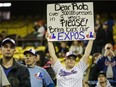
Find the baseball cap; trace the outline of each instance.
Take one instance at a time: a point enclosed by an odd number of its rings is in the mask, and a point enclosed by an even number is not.
[[[27,55],[25,54],[30,53],[36,56],[37,56],[37,54],[35,50],[34,49],[30,49],[23,52],[25,53],[22,54]]]
[[[102,76],[103,74],[105,78],[106,77],[106,73],[104,71],[100,71],[98,74],[98,76],[102,74]]]
[[[2,41],[1,46],[8,42],[11,42],[15,47],[16,44],[14,40],[10,38],[6,38]]]
[[[70,51],[66,53],[66,58],[68,58],[70,56],[74,56],[75,60],[77,56],[76,55],[73,51]]]

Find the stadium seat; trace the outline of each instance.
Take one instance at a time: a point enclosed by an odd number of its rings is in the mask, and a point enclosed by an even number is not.
[[[45,46],[39,46],[34,50],[39,51],[45,51]]]
[[[17,46],[16,49],[16,53],[22,53],[20,52],[24,49],[20,46]]]
[[[35,47],[33,46],[27,46],[23,49],[26,50],[31,49],[35,49]]]

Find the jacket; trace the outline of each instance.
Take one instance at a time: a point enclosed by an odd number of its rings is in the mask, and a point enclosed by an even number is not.
[[[107,79],[107,83],[106,87],[112,87],[109,81]],[[94,87],[102,87],[99,82],[98,82],[96,86]]]
[[[108,57],[107,57],[104,56],[100,58],[97,62],[97,67],[98,67],[100,71],[102,71],[106,72],[108,67],[107,62],[109,62]],[[112,60],[110,61],[112,66],[113,72],[113,74],[114,78],[113,78],[116,82],[116,63],[115,65],[116,60],[116,56],[110,59]]]
[[[28,69],[29,68],[27,68],[23,65],[20,64],[15,61],[15,59],[13,59],[13,63],[11,71],[9,72],[7,77],[11,85],[11,87],[31,87],[30,79],[30,75]],[[2,64],[2,58],[0,61],[0,64]]]

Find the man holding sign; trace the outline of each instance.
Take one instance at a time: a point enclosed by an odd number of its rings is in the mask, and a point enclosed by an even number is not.
[[[87,2],[85,3],[81,2],[83,3],[63,3],[51,4],[47,5],[47,24],[48,34],[46,35],[48,42],[48,47],[50,55],[51,55],[53,68],[55,72],[57,79],[57,86],[60,87],[82,87],[82,83],[84,71],[87,69],[88,63],[88,58],[91,52],[92,47],[94,38],[93,33],[94,33],[94,29],[93,12],[93,4],[92,2],[88,3]],[[70,51],[66,53],[65,58],[65,68],[58,59],[56,55],[55,54],[55,50],[52,41],[71,41],[73,40],[89,40],[89,41],[84,54],[81,59],[79,63],[76,66],[76,55],[74,52]]]
[[[88,58],[91,52],[92,47],[93,43],[93,40],[91,40],[89,41],[84,54],[79,63],[76,65],[76,54],[74,52],[70,51],[66,53],[65,60],[65,68],[58,59],[56,55],[55,54],[55,50],[52,42],[50,41],[48,41],[48,47],[50,55],[51,55],[53,68],[55,72],[57,79],[57,86],[60,87],[82,87],[82,83],[84,71],[87,69],[88,63]]]

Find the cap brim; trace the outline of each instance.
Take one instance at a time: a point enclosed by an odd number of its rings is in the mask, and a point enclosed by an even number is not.
[[[76,59],[77,56],[72,54],[73,55],[66,56],[68,57],[72,56]]]
[[[7,40],[1,43],[1,45],[3,45],[7,43],[12,43],[15,47],[16,45],[16,44],[9,40]]]

